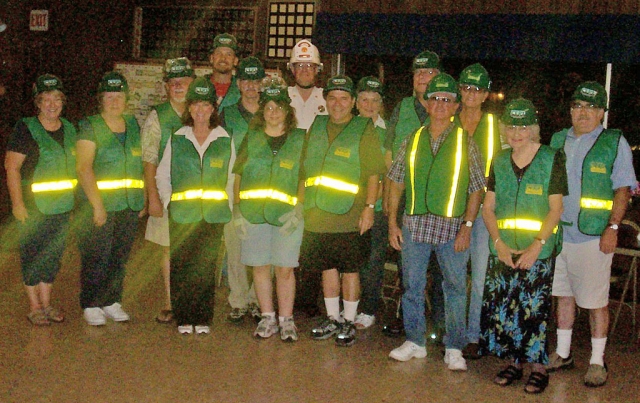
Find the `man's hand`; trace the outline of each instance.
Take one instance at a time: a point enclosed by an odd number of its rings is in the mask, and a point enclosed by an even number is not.
[[[600,239],[599,247],[601,252],[607,254],[614,253],[615,249],[617,246],[617,241],[618,231],[611,228],[608,225],[603,232]]]
[[[468,249],[470,245],[471,232],[471,227],[465,226],[467,225],[462,225],[457,234],[454,243],[454,251],[457,253],[462,252]]]
[[[402,231],[398,226],[398,225],[394,223],[393,225],[389,224],[389,241],[391,246],[395,249],[399,251],[402,249],[403,238]]]
[[[363,210],[361,214],[359,219],[359,223],[360,235],[363,235],[367,231],[373,226],[374,218],[374,209],[367,206]]]

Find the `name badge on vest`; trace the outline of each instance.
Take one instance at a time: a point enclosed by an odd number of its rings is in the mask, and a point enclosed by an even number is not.
[[[605,174],[607,173],[607,169],[604,163],[594,161],[590,163],[590,172],[594,173]]]
[[[543,186],[540,184],[527,184],[525,191],[525,194],[534,195],[542,195],[543,193]]]
[[[221,159],[211,159],[209,164],[211,168],[222,168],[223,166],[223,160]]]
[[[351,150],[352,149],[341,147],[339,147],[335,150],[334,155],[335,155],[346,158],[350,158]]]
[[[132,156],[137,157],[141,156],[142,155],[141,150],[141,148],[132,148],[131,151]]]
[[[281,160],[279,166],[281,168],[289,170],[293,169],[294,165],[294,162],[291,160]]]

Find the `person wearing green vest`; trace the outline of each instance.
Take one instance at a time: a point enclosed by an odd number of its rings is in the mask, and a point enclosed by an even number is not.
[[[502,147],[498,124],[499,118],[491,113],[483,112],[482,106],[489,94],[491,82],[488,72],[482,65],[476,63],[465,68],[461,73],[459,79],[461,98],[461,110],[457,116],[463,129],[473,138],[480,150],[483,160],[484,173],[487,178],[493,158]],[[471,273],[471,291],[469,299],[467,326],[467,339],[468,343],[463,352],[464,358],[479,359],[480,318],[482,303],[482,298],[489,255],[489,236],[481,214],[480,213],[474,222],[472,231],[470,249]]]
[[[441,73],[431,81],[425,94],[430,121],[406,139],[387,175],[390,180],[391,188],[389,194],[389,238],[391,246],[402,251],[403,281],[404,292],[402,302],[406,340],[403,345],[391,351],[390,357],[399,361],[425,357],[426,329],[424,291],[426,284],[427,267],[431,254],[435,252],[444,275],[443,288],[445,299],[445,354],[444,361],[452,371],[465,371],[467,367],[461,351],[467,343],[465,337],[467,266],[472,225],[478,211],[485,182],[481,155],[474,141],[453,118],[459,106],[459,85],[449,74]],[[398,226],[397,213],[402,192],[406,198],[402,229]]]
[[[300,269],[321,276],[327,318],[310,332],[313,339],[322,340],[335,336],[337,346],[351,346],[356,340],[354,320],[357,313],[360,291],[359,273],[370,257],[371,237],[370,229],[373,224],[375,203],[378,197],[378,180],[385,170],[380,144],[371,119],[352,115],[352,111],[355,104],[355,89],[351,78],[341,75],[329,78],[325,88],[328,116],[317,116],[307,135],[301,176],[305,186],[304,204],[305,210],[304,219],[305,225],[300,254]],[[340,296],[342,290],[344,314],[340,315]]]
[[[562,211],[562,196],[568,194],[564,154],[540,143],[540,128],[535,107],[529,100],[519,98],[508,103],[500,119],[500,129],[512,149],[500,152],[494,159],[488,178],[487,189],[482,212],[490,238],[490,255],[482,311],[481,344],[486,351],[510,362],[492,381],[503,388],[522,378],[524,364],[531,363],[531,373],[524,389],[526,393],[535,394],[543,392],[548,385],[549,378],[544,366],[548,361],[546,334],[551,316],[551,288],[553,280],[553,264],[555,248],[562,234],[556,231]]]
[[[166,146],[172,134],[182,126],[181,117],[185,110],[187,90],[195,75],[190,62],[186,57],[174,59],[168,59],[163,68],[163,78],[168,100],[160,105],[155,106],[148,116],[141,130],[142,158],[147,197],[148,220],[145,235],[145,239],[162,247],[161,268],[165,289],[166,298],[162,309],[156,317],[156,321],[163,324],[170,323],[173,319],[173,313],[171,309],[170,286],[169,231],[168,222],[168,213],[163,207],[158,194],[155,178],[157,167]]]
[[[272,79],[266,78],[260,100],[260,106],[240,147],[233,171],[236,175],[234,190],[234,225],[242,238],[242,263],[253,268],[254,285],[259,303],[262,317],[254,333],[255,337],[268,338],[280,331],[281,340],[291,342],[298,340],[297,328],[294,323],[293,310],[295,295],[295,282],[294,267],[297,267],[304,225],[302,200],[304,188],[299,179],[299,175],[305,131],[297,128],[297,123],[285,82],[277,78]],[[275,272],[278,306],[278,321],[273,303],[272,266]]]
[[[53,284],[59,269],[69,229],[70,212],[74,207],[74,189],[76,185],[75,164],[75,127],[61,115],[66,99],[62,82],[57,76],[45,74],[38,77],[33,87],[34,102],[38,112],[36,116],[23,119],[17,123],[8,141],[5,158],[6,175],[13,215],[17,222],[22,277],[30,307],[27,317],[33,325],[41,326],[64,321],[64,313],[50,304]]]
[[[169,212],[169,223],[171,271],[171,291],[172,307],[179,334],[210,334],[214,305],[216,264],[222,240],[224,224],[231,221],[230,196],[233,184],[228,180],[235,155],[233,143],[227,132],[219,125],[215,88],[207,78],[199,77],[191,83],[186,96],[186,111],[183,118],[184,126],[173,134],[158,165],[156,179],[160,199]]]
[[[144,215],[144,186],[139,127],[134,116],[125,114],[128,91],[127,81],[122,74],[112,71],[103,76],[98,87],[99,114],[90,116],[80,121],[77,141],[76,171],[81,188],[78,193],[79,207],[79,226],[78,245],[81,256],[81,283],[80,304],[84,312],[84,318],[89,325],[97,326],[104,325],[107,317],[117,322],[129,320],[129,316],[121,307],[125,267],[137,230],[138,218]]]
[[[618,228],[625,215],[631,191],[636,188],[636,180],[630,147],[627,141],[619,130],[605,129],[601,123],[608,105],[606,89],[597,82],[587,81],[579,85],[573,94],[570,109],[572,127],[554,134],[551,141],[552,147],[564,150],[567,157],[567,174],[569,181],[569,195],[564,198],[564,210],[561,221],[571,224],[564,226],[563,250],[557,258],[553,287],[553,295],[558,297],[557,314],[557,350],[550,355],[548,371],[574,368],[574,358],[571,352],[571,342],[576,306],[589,311],[592,351],[588,370],[584,378],[585,386],[596,387],[604,385],[608,377],[608,369],[604,359],[604,355],[609,327],[609,288],[612,260],[618,238]]]
[[[219,111],[230,105],[237,103],[241,96],[233,71],[238,63],[238,45],[235,36],[227,33],[215,35],[209,58],[212,69],[212,73],[204,76],[215,86]]]
[[[262,64],[257,57],[248,57],[241,60],[237,68],[236,77],[241,96],[240,101],[223,109],[220,114],[221,124],[232,138],[237,152],[249,128],[249,124],[259,108],[261,81],[266,75]],[[227,320],[233,323],[240,323],[248,313],[258,322],[263,319],[260,311],[251,273],[247,272],[247,268],[241,261],[241,241],[233,223],[227,223],[224,229],[224,239],[226,251],[227,267],[227,277],[230,290],[228,300],[231,310],[227,316]]]

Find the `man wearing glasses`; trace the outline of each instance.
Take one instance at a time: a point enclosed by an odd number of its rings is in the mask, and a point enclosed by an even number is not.
[[[290,61],[287,65],[294,77],[295,81],[295,85],[288,88],[289,97],[291,98],[291,105],[295,110],[298,123],[298,128],[308,130],[317,115],[326,115],[327,111],[322,89],[315,86],[318,73],[322,70],[323,65],[320,61],[320,55],[316,46],[312,44],[309,40],[303,39],[294,46],[291,52]]]
[[[562,251],[557,258],[552,293],[558,297],[557,312],[557,349],[549,356],[548,372],[574,367],[574,359],[571,353],[571,341],[576,305],[589,311],[592,351],[589,367],[584,379],[585,386],[596,387],[604,385],[608,376],[608,370],[604,360],[609,321],[608,299],[612,258],[617,244],[618,228],[625,214],[631,190],[635,188],[636,182],[630,146],[619,130],[604,129],[601,123],[607,106],[607,92],[599,83],[591,81],[580,84],[574,92],[570,110],[572,127],[557,133],[552,137],[551,147],[563,149],[567,157],[566,165],[569,188],[569,195],[563,198],[564,211],[561,220],[571,224],[564,226]]]
[[[402,249],[403,281],[404,291],[402,302],[406,340],[404,344],[391,352],[390,357],[399,361],[426,357],[425,340],[426,325],[424,311],[425,304],[424,295],[427,267],[431,253],[435,252],[444,276],[443,289],[445,297],[446,327],[444,363],[453,371],[465,371],[467,367],[461,351],[466,346],[466,288],[468,253],[473,222],[477,215],[485,182],[482,160],[478,147],[453,117],[459,107],[459,85],[449,74],[439,74],[430,82],[426,92],[427,110],[430,118],[428,122],[405,140],[387,175],[390,180],[389,209],[389,243],[397,250]],[[407,194],[402,230],[397,223],[398,205],[403,191]]]

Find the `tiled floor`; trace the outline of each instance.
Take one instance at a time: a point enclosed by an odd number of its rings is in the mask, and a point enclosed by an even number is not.
[[[82,319],[78,301],[78,261],[73,247],[68,250],[63,268],[57,279],[54,300],[67,312],[67,322],[45,328],[32,328],[26,319],[27,306],[21,283],[16,253],[3,252],[0,257],[0,402],[305,402],[576,402],[640,402],[640,354],[637,344],[630,341],[628,323],[608,346],[607,355],[611,376],[607,385],[598,389],[585,388],[581,380],[588,363],[588,338],[585,314],[581,315],[575,337],[577,368],[571,371],[552,375],[550,386],[543,395],[529,396],[522,391],[523,383],[504,388],[493,385],[491,379],[503,364],[498,359],[490,358],[470,362],[467,373],[452,373],[443,365],[441,349],[431,346],[426,359],[400,363],[387,358],[389,351],[402,342],[381,336],[379,323],[371,330],[360,332],[358,341],[352,348],[338,348],[330,341],[315,342],[307,335],[314,322],[299,317],[300,342],[285,345],[277,337],[267,340],[256,340],[251,336],[255,325],[248,318],[241,326],[225,323],[227,289],[219,288],[213,332],[205,336],[180,336],[174,327],[155,323],[153,318],[161,306],[161,280],[159,270],[148,265],[153,259],[149,247],[134,249],[127,277],[123,305],[132,316],[132,322],[121,324],[110,323],[100,328],[87,326]]]

